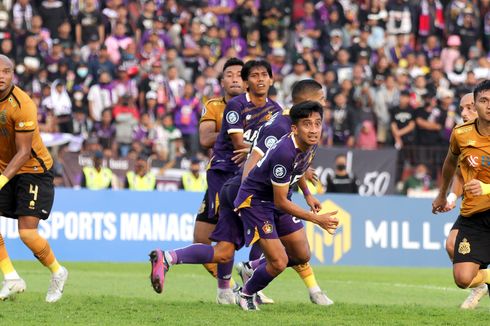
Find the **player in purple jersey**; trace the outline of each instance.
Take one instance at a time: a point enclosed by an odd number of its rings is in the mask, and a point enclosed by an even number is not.
[[[241,77],[241,71],[244,64],[240,59],[234,58],[230,58],[224,65],[222,74],[221,83],[224,93],[223,97],[212,99],[205,104],[199,127],[199,136],[201,145],[208,148],[212,148],[215,143],[221,127],[221,122],[226,104],[234,97],[243,93],[243,81]],[[196,217],[196,221],[194,229],[194,243],[200,243],[211,244],[209,237],[215,227],[217,220],[214,215],[209,219],[209,213],[208,192],[206,191],[198,213]],[[216,264],[205,264],[204,267],[213,277],[217,277],[217,268]]]
[[[207,172],[209,213],[209,218],[217,216],[219,207],[219,192],[223,184],[235,174],[238,170],[238,164],[232,159],[235,155],[234,151],[250,147],[256,136],[260,127],[269,120],[277,112],[281,112],[282,108],[278,104],[267,97],[269,89],[273,82],[271,66],[268,62],[260,60],[250,60],[243,67],[241,73],[242,78],[247,88],[247,92],[232,99],[226,106],[223,117],[222,126],[213,149],[213,156],[210,163],[210,167]]]
[[[244,165],[244,171],[241,179],[244,180],[250,171],[264,156],[267,151],[280,139],[285,135],[290,133],[292,121],[289,115],[289,111],[285,110],[282,114],[277,114],[259,130],[258,136],[254,142],[251,152]],[[325,95],[321,84],[312,79],[306,79],[295,83],[292,90],[292,94],[293,104],[298,104],[305,101],[315,101],[325,107]],[[321,305],[329,305],[333,303],[321,289],[318,284],[313,271],[313,270],[308,262],[297,266],[292,266],[303,280],[308,289],[311,302]],[[309,245],[305,230],[302,223],[298,223],[296,228],[287,227],[288,233],[278,234],[287,251],[290,247],[296,248],[296,255],[310,257]],[[237,270],[245,283],[245,278],[252,273],[251,267],[246,263],[238,263]],[[306,200],[314,207],[315,198],[310,194],[306,186],[303,192]],[[281,217],[282,221],[288,221],[295,220],[293,216],[276,211],[276,215]],[[250,257],[253,261],[256,257]],[[254,246],[258,246],[257,242]]]
[[[264,288],[288,266],[294,266],[308,262],[310,256],[289,255],[278,235],[278,231],[282,226],[282,219],[270,218],[275,216],[275,210],[315,223],[332,234],[338,225],[338,220],[332,216],[337,212],[316,215],[322,207],[317,200],[314,212],[306,211],[291,201],[289,194],[291,188],[297,181],[302,182],[301,188],[305,187],[303,175],[308,168],[314,156],[321,136],[323,107],[317,102],[308,101],[295,105],[290,111],[292,133],[284,137],[272,147],[250,172],[240,187],[237,197],[234,202],[235,206],[238,210],[243,223],[245,243],[248,246],[258,241],[265,255],[265,259],[256,268],[251,278],[247,281],[239,295],[239,305],[245,310],[258,310],[254,297],[256,292]],[[289,251],[296,251],[294,244]]]

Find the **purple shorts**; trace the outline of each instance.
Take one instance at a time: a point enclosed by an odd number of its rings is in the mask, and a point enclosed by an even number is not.
[[[211,240],[217,242],[223,241],[233,243],[237,250],[244,246],[244,234],[242,221],[236,212],[235,213],[233,202],[237,195],[240,185],[240,176],[236,176],[225,183],[222,188],[220,194],[219,218],[215,228],[209,238]]]
[[[277,233],[280,238],[286,236],[299,230],[304,227],[302,220],[293,216],[289,214],[284,213],[278,210],[275,210],[275,216],[274,218],[277,230]]]
[[[209,219],[218,219],[220,201],[219,196],[221,189],[225,182],[234,176],[234,172],[231,172],[219,170],[213,170],[209,169],[207,172],[208,198],[208,215]]]

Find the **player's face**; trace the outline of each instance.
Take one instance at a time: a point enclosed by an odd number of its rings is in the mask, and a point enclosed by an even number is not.
[[[474,99],[472,95],[473,94],[467,94],[462,97],[460,101],[459,107],[463,121],[465,122],[476,119],[478,115],[474,103]]]
[[[11,86],[12,81],[13,77],[13,69],[12,65],[2,60],[0,60],[0,92],[3,92],[8,90]]]
[[[320,89],[312,93],[304,99],[307,101],[314,101],[320,103],[323,108],[325,108],[327,104],[326,101],[325,94],[323,90],[324,89]]]
[[[320,140],[322,128],[322,119],[321,115],[317,112],[313,112],[308,118],[300,119],[296,125],[292,125],[292,130],[294,134],[300,142],[308,146],[312,146],[318,144]]]
[[[269,75],[266,68],[261,66],[252,68],[248,77],[247,84],[250,93],[259,96],[267,96],[269,89],[272,84],[272,80]]]
[[[478,114],[478,118],[490,123],[490,90],[486,90],[479,93],[476,99],[475,106],[476,110]]]
[[[231,66],[227,67],[223,73],[222,86],[225,92],[228,96],[233,97],[239,95],[243,92],[243,81],[241,75],[242,66],[238,65],[234,65],[236,66]]]

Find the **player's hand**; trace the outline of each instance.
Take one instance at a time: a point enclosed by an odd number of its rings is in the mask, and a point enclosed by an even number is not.
[[[318,225],[329,233],[333,235],[338,226],[339,222],[337,218],[333,217],[335,215],[339,212],[337,211],[332,211],[334,212],[330,212],[322,214],[317,216],[317,219],[316,224],[319,224]]]
[[[318,180],[318,176],[316,174],[314,169],[310,167],[306,170],[304,175],[306,180],[310,181],[311,182],[315,185],[317,184]]]
[[[232,161],[236,164],[240,166],[245,160],[250,150],[250,148],[246,147],[247,148],[237,149],[239,150],[234,150],[234,156],[232,157]]]
[[[318,213],[322,208],[322,206],[320,202],[317,198],[310,194],[306,196],[305,197],[306,202],[313,212]]]
[[[449,211],[449,210],[447,206],[447,200],[445,194],[443,194],[439,193],[437,197],[434,200],[432,204],[432,213],[435,214],[439,213],[440,212],[445,212]]]
[[[480,181],[476,179],[472,179],[463,186],[464,192],[473,196],[479,196],[483,194],[482,191],[482,185]]]

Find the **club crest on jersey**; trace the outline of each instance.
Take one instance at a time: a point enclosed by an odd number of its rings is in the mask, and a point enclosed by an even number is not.
[[[467,240],[466,238],[462,238],[464,239],[459,243],[458,252],[463,255],[465,255],[471,252],[471,248],[470,244]]]
[[[281,178],[285,176],[287,171],[285,167],[282,165],[279,164],[275,165],[273,169],[273,173],[276,178]]]
[[[7,114],[6,110],[4,110],[0,112],[0,124],[5,125],[7,122]]]
[[[269,221],[266,221],[262,228],[263,232],[266,234],[271,234],[273,232],[273,228],[272,224],[269,223]]]
[[[239,114],[235,111],[231,111],[226,114],[226,121],[230,124],[235,124],[239,119]]]
[[[266,136],[265,142],[265,146],[269,149],[277,142],[277,138],[273,136],[268,136],[267,138]]]
[[[265,117],[264,116],[265,121],[269,121],[272,117],[273,115],[271,111],[269,111]]]

